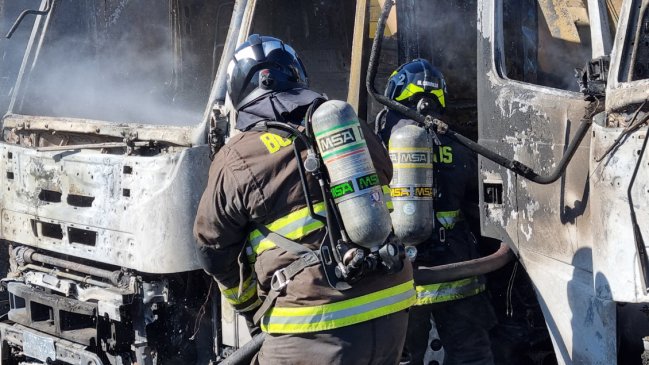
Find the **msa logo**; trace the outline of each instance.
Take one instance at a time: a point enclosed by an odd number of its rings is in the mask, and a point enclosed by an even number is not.
[[[402,163],[428,163],[428,154],[424,152],[411,152],[407,153],[401,153],[400,155],[399,162]]]
[[[357,139],[352,128],[348,128],[341,131],[327,136],[319,140],[319,142],[321,153],[323,153],[335,148],[348,144],[353,143],[357,141]]]
[[[371,174],[369,175],[357,178],[357,182],[359,189],[360,190],[364,190],[371,187],[379,185],[379,179],[377,174]]]
[[[336,199],[342,197],[346,195],[354,192],[354,189],[352,181],[346,181],[348,182],[344,182],[337,185],[331,186],[331,194],[334,199]]]
[[[431,187],[415,187],[415,195],[416,197],[425,198],[432,198],[433,196],[433,188]]]
[[[394,197],[408,197],[412,194],[410,194],[410,189],[405,187],[400,187],[402,188],[391,188],[391,196]]]

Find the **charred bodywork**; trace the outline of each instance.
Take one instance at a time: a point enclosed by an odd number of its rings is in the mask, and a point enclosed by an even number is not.
[[[206,184],[211,155],[226,139],[230,126],[225,98],[225,66],[237,44],[251,32],[276,35],[299,49],[315,88],[341,99],[347,91],[354,4],[343,0],[315,4],[299,1],[200,1],[196,0],[152,1],[107,1],[43,0],[17,3],[0,1],[0,23],[3,33],[12,30],[10,37],[0,41],[3,63],[0,78],[2,118],[0,150],[0,238],[10,265],[4,282],[10,306],[6,322],[0,323],[1,363],[114,364],[205,364],[228,356],[250,338],[245,324],[221,299],[217,286],[203,272],[197,258],[192,230],[197,204]]]
[[[647,62],[645,35],[647,1],[601,2],[497,1],[480,3],[478,15],[478,112],[480,116],[480,143],[542,171],[553,168],[575,136],[576,125],[586,117],[592,122],[590,135],[581,143],[566,172],[557,183],[545,186],[535,184],[482,158],[482,233],[510,242],[533,281],[559,362],[602,364],[640,362],[642,340],[649,332],[648,320],[638,309],[647,301],[645,248],[642,240],[649,232],[639,223],[648,218],[645,204],[638,203],[647,196],[647,172],[643,144],[646,137],[646,114],[647,82],[640,77]],[[591,77],[591,87],[606,79],[607,88],[581,89],[594,96],[588,98],[579,92],[577,81],[566,76],[573,70],[588,64],[584,74]],[[602,67],[604,56],[610,56],[610,71]],[[613,149],[605,153],[621,133],[626,134]]]

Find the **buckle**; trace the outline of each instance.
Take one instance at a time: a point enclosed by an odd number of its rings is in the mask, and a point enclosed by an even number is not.
[[[439,232],[438,230],[439,237],[439,241],[442,243],[444,243],[446,238],[445,231],[446,233],[446,229],[444,227],[440,227]]]
[[[290,278],[286,275],[286,271],[285,268],[283,268],[274,272],[274,273],[271,279],[271,289],[276,291],[280,291],[287,286],[287,285],[290,281]]]
[[[301,258],[306,265],[307,266],[311,266],[319,263],[320,261],[319,257],[317,253],[313,251],[311,251],[305,253],[301,255]]]

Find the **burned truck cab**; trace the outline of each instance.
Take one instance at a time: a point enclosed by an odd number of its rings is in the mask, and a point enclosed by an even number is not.
[[[647,128],[647,37],[648,1],[480,1],[478,11],[478,91],[479,143],[526,165],[547,177],[569,161],[554,181],[534,182],[481,157],[481,222],[483,234],[509,243],[532,280],[559,363],[590,363],[595,364],[640,363],[643,350],[643,338],[649,334],[649,323],[644,310],[649,299],[647,295],[647,262],[645,240],[649,233],[643,222],[649,218],[646,204],[648,169],[645,145]]]
[[[250,339],[246,325],[222,299],[216,283],[204,273],[198,259],[192,228],[198,203],[207,182],[211,158],[233,130],[225,94],[226,67],[237,45],[252,32],[275,35],[296,47],[305,63],[314,89],[343,100],[346,96],[354,19],[354,2],[340,1],[317,3],[294,1],[107,1],[45,0],[16,3],[0,1],[0,26],[12,36],[0,41],[3,63],[0,77],[2,118],[0,148],[0,244],[5,251],[1,261],[9,263],[1,279],[10,303],[5,321],[0,324],[1,364],[203,364],[222,360]]]
[[[210,162],[206,128],[210,93],[233,12],[234,2],[221,1],[208,4],[190,1],[144,2],[49,0],[23,3],[20,10],[32,10],[19,19],[17,14],[2,24],[15,24],[15,34],[1,42],[8,49],[17,49],[16,42],[24,46],[20,61],[5,70],[15,70],[13,86],[2,91],[10,96],[1,122],[2,140],[0,144],[2,245],[8,248],[10,269],[3,281],[10,304],[6,322],[0,325],[2,363],[152,364],[179,358],[206,363],[211,356],[212,324],[196,315],[205,301],[211,283],[204,278],[197,257],[192,230],[196,207],[205,185]]]

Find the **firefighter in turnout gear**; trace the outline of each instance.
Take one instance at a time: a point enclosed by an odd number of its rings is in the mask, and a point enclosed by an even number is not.
[[[205,271],[213,277],[226,300],[252,324],[257,318],[260,329],[268,334],[254,362],[264,364],[394,364],[398,362],[406,336],[407,310],[416,300],[410,263],[397,273],[389,275],[379,272],[371,272],[346,290],[338,290],[330,285],[316,253],[327,236],[326,223],[312,218],[305,202],[304,191],[293,146],[299,142],[281,129],[269,128],[264,122],[281,122],[302,130],[305,115],[310,105],[321,95],[308,89],[307,76],[302,63],[292,48],[277,38],[252,35],[235,52],[228,68],[228,96],[237,112],[236,129],[242,132],[232,137],[216,155],[210,169],[208,183],[199,205],[194,229]],[[380,141],[364,123],[360,124],[384,193],[392,175],[391,161]],[[308,173],[306,182],[312,193],[314,213],[324,214],[325,208],[317,181]],[[378,197],[379,204],[386,204],[389,199]],[[308,152],[300,145],[303,160]]]
[[[477,202],[477,156],[452,139],[439,133],[440,145],[433,145],[434,215],[436,219],[432,235],[416,246],[418,251],[414,264],[417,301],[410,311],[408,331],[404,353],[404,362],[410,364],[422,364],[428,347],[439,350],[438,341],[431,342],[429,335],[432,326],[431,319],[432,314],[444,351],[444,365],[466,364],[493,364],[493,359],[488,332],[495,324],[495,314],[486,293],[483,277],[471,277],[450,282],[418,282],[417,273],[428,267],[474,259],[478,257],[476,242],[465,219],[466,215],[478,213],[466,207],[478,207],[472,202]],[[446,108],[446,86],[444,76],[424,59],[417,59],[398,68],[389,79],[386,91],[387,96],[411,108],[418,108],[420,112],[439,117]],[[417,123],[394,111],[388,111],[382,120],[381,137],[387,146],[392,133],[405,126]]]

